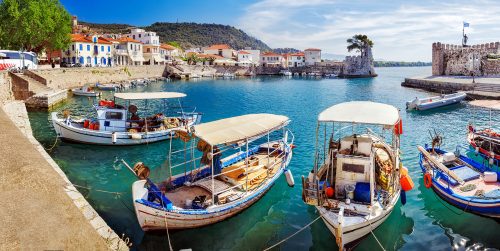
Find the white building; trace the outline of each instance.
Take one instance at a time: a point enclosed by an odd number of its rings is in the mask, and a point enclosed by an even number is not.
[[[114,49],[111,42],[108,39],[96,36],[96,35],[91,36],[87,36],[80,34],[71,34],[71,43],[68,49],[61,52],[61,62],[69,63],[74,64],[79,63],[83,66],[84,65],[97,66],[110,66],[114,65],[113,59],[112,57]]]
[[[174,61],[175,61],[175,59],[182,56],[182,53],[180,49],[168,44],[161,44],[160,47],[160,56],[166,60],[164,61],[170,63]]]
[[[160,56],[160,39],[156,32],[150,32],[143,29],[133,28],[135,29],[131,29],[131,33],[126,35],[126,36],[142,43],[143,45],[143,54],[146,64],[163,64],[166,60]]]
[[[247,47],[243,50],[251,54],[252,62],[255,65],[259,65],[260,63],[261,54],[260,50],[256,50],[249,48],[251,47]]]
[[[279,67],[283,66],[284,62],[284,60],[283,55],[272,52],[266,52],[261,55],[261,60],[260,64],[265,67]]]
[[[300,67],[305,66],[305,55],[303,52],[299,52],[297,53],[292,53],[287,55],[287,66],[290,67]]]
[[[145,60],[143,56],[143,47],[142,43],[138,41],[128,37],[123,37],[116,39],[110,39],[115,45],[114,62],[118,65],[142,65]]]
[[[306,65],[314,65],[317,63],[321,62],[321,49],[313,48],[309,48],[305,50],[304,51],[305,57],[305,61]]]
[[[225,44],[215,44],[203,49],[203,54],[208,54],[217,55],[221,56],[225,58],[234,58],[235,56],[235,50],[232,49],[229,45]]]
[[[238,66],[242,66],[249,67],[255,65],[254,63],[253,56],[252,54],[244,50],[242,50],[237,52],[237,60]]]

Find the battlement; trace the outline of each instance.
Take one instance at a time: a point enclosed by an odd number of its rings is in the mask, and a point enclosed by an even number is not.
[[[443,44],[439,42],[436,42],[432,44],[432,49],[435,50],[439,49],[444,50],[448,50],[452,51],[453,50],[472,49],[496,50],[500,49],[500,42],[495,42],[480,44],[463,47],[462,45],[447,44]]]

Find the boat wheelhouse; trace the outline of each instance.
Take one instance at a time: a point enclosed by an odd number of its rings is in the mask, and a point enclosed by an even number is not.
[[[445,151],[439,148],[431,147],[425,147],[418,146],[420,152],[419,159],[419,163],[424,176],[424,184],[426,188],[432,188],[437,195],[450,204],[465,211],[484,216],[496,218],[500,218],[500,173],[498,170],[494,171],[486,165],[480,164],[473,160],[461,154],[458,150],[454,153]]]
[[[354,101],[335,105],[320,113],[316,130],[316,146],[314,166],[308,177],[302,177],[303,188],[302,196],[305,203],[316,207],[325,224],[335,237],[340,249],[349,248],[357,244],[359,240],[371,232],[380,225],[388,218],[401,194],[414,186],[400,160],[400,136],[402,132],[402,123],[397,109],[390,105],[365,101]]]
[[[135,211],[139,224],[143,230],[174,229],[196,228],[212,224],[231,217],[249,207],[260,199],[272,186],[282,173],[285,173],[289,185],[293,185],[293,180],[290,171],[286,169],[292,157],[293,135],[286,127],[290,120],[285,116],[270,114],[249,114],[196,125],[192,127],[187,131],[178,129],[177,134],[186,147],[182,150],[172,151],[172,141],[170,142],[169,161],[169,176],[165,181],[158,184],[153,183],[144,173],[149,173],[142,163],[135,164],[133,169],[126,164],[140,179],[132,184],[132,194]]]
[[[64,118],[60,118],[57,112],[52,112],[52,122],[58,137],[64,140],[75,142],[88,144],[111,145],[135,145],[155,142],[169,139],[174,136],[174,129],[186,128],[199,123],[201,120],[201,114],[196,112],[184,112],[180,99],[186,97],[185,93],[169,92],[150,92],[148,93],[114,93],[114,101],[102,100],[93,106],[96,112],[95,118],[73,119],[69,114],[65,114]],[[164,111],[155,114],[151,116],[147,114],[148,101],[153,103],[155,99],[158,106],[163,106]],[[131,102],[145,103],[145,108],[143,112],[135,105]],[[167,100],[177,100],[175,107],[171,107]],[[116,99],[124,101],[124,105],[115,103]]]

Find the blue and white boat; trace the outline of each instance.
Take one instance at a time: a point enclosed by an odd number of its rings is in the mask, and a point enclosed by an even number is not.
[[[426,98],[420,98],[416,97],[414,100],[406,102],[406,110],[426,110],[455,104],[459,103],[466,98],[466,94],[462,92],[458,92],[451,94],[443,94],[439,96],[435,96]]]
[[[119,85],[113,84],[106,84],[96,83],[95,87],[101,90],[110,91],[117,91],[115,90],[119,89]]]
[[[437,195],[450,204],[467,212],[489,217],[500,218],[500,190],[499,173],[491,170],[489,167],[482,165],[467,157],[458,153],[447,152],[438,148],[423,147],[419,146],[418,148],[420,152],[419,161],[420,166],[424,175],[424,184],[426,188],[432,188]]]
[[[173,151],[171,142],[168,160],[169,172],[167,179],[163,182],[155,184],[148,178],[149,169],[139,162],[135,164],[133,169],[127,165],[140,179],[132,184],[132,194],[135,211],[139,224],[144,231],[164,229],[179,229],[196,228],[216,223],[235,215],[257,202],[272,186],[281,174],[285,175],[289,185],[293,187],[293,180],[290,171],[286,169],[292,157],[293,134],[284,127],[289,123],[289,119],[285,116],[270,114],[250,114],[196,125],[186,130],[177,130],[177,135],[184,143],[185,149]]]

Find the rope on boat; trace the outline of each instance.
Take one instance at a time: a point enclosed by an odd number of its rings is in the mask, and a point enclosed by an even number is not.
[[[386,250],[376,236],[373,231],[373,228],[371,224],[370,220],[367,220],[370,226],[370,231],[376,241],[379,245],[382,250],[385,251],[386,251]]]
[[[164,218],[167,235],[167,238],[169,246],[169,250],[172,251],[173,251],[173,249],[170,238],[169,233],[168,224],[166,214],[164,214]],[[160,199],[162,203],[163,206],[164,204],[163,199],[161,195]]]
[[[461,215],[466,212],[467,209],[469,205],[472,200],[472,198],[469,200],[466,206],[463,210],[463,211],[459,213],[455,212],[455,210],[453,210],[444,203],[443,202],[440,198],[437,197],[436,193],[433,193],[436,199],[437,200],[445,207],[457,215]]]
[[[294,236],[307,228],[319,219],[320,219],[322,215],[320,213],[320,216],[319,216],[309,223],[294,233],[284,239],[273,245],[263,250],[266,251],[267,251],[277,246],[278,246],[284,242],[288,240]]]

